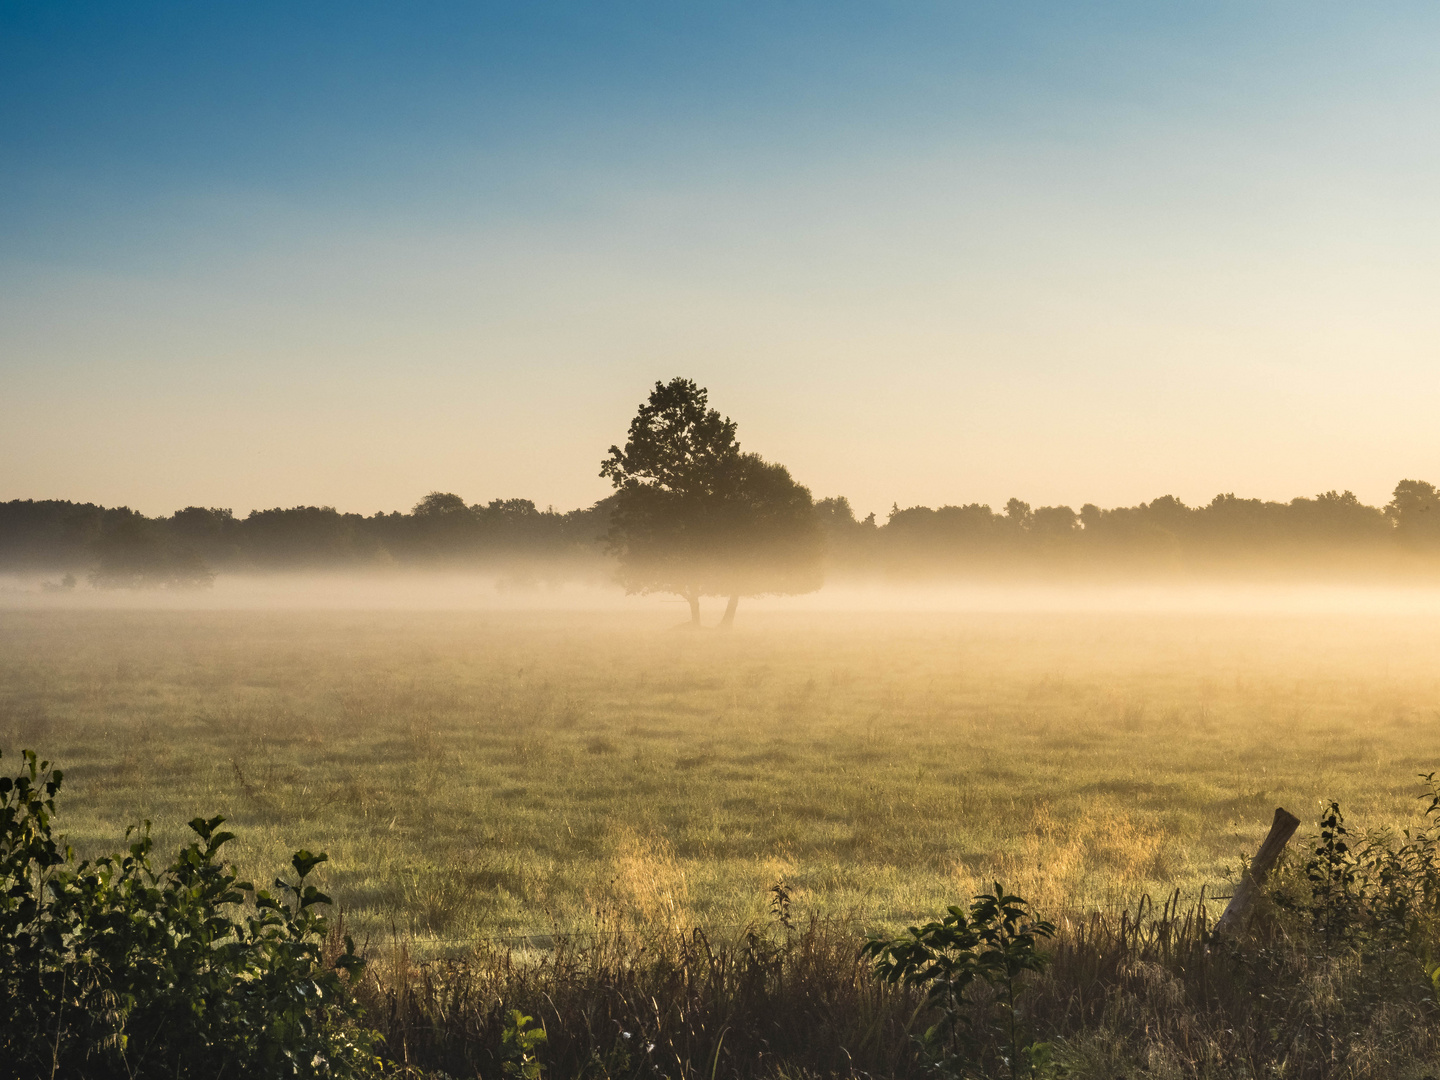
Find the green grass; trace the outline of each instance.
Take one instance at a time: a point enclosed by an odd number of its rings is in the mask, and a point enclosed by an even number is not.
[[[998,874],[1042,908],[1098,906],[1172,888],[1220,890],[1242,852],[1253,850],[1279,803],[1311,822],[1318,800],[1335,797],[1370,824],[1414,819],[1414,774],[1440,765],[1440,621],[1432,617],[750,614],[733,633],[674,631],[673,614],[80,612],[0,611],[0,748],[33,747],[66,769],[61,820],[83,852],[114,848],[130,821],[152,818],[163,848],[195,813],[224,813],[240,836],[233,848],[245,871],[267,881],[297,846],[330,852],[323,878],[362,937],[401,931],[441,942],[598,925],[736,926],[764,910],[766,886],[783,876],[799,909],[842,913],[870,925],[930,914]]]

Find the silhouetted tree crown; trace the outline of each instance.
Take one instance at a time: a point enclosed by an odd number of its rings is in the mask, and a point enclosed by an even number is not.
[[[1392,500],[1385,510],[1387,516],[1392,520],[1401,539],[1409,543],[1440,540],[1440,494],[1434,485],[1424,481],[1401,480],[1393,491]]]
[[[689,379],[676,378],[667,384],[657,382],[647,401],[641,405],[631,424],[624,449],[612,445],[599,473],[619,489],[652,488],[681,497],[704,498],[716,495],[740,453],[735,422],[708,407],[708,392]]]
[[[735,422],[709,407],[707,391],[690,379],[676,378],[667,383],[658,382],[631,422],[625,447],[612,446],[599,471],[617,488],[608,545],[619,561],[620,579],[630,592],[674,592],[689,601],[693,623],[699,620],[699,597],[722,594],[731,598],[724,622],[731,622],[739,596],[812,590],[820,585],[823,543],[810,492],[791,478],[788,469],[740,451]]]
[[[413,515],[418,518],[436,518],[459,514],[469,514],[469,507],[461,497],[452,493],[432,491],[413,507]]]

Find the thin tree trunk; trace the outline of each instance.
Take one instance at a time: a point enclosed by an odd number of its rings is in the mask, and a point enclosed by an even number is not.
[[[701,622],[700,605],[700,598],[698,593],[685,594],[685,598],[689,604],[691,616],[691,626],[698,628]]]
[[[739,593],[731,595],[719,626],[727,629],[732,628],[738,604]]]

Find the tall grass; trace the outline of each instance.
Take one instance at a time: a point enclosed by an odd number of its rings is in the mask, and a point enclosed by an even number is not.
[[[1420,961],[1410,954],[1327,949],[1305,927],[1264,912],[1244,938],[1217,943],[1210,940],[1208,907],[1172,903],[1157,908],[1146,902],[1126,912],[1065,920],[1050,971],[1036,986],[1033,1007],[1037,1023],[1060,1043],[1067,1074],[1077,1077],[1281,1077],[1314,1080],[1422,1077],[1431,1073],[1440,1054],[1440,1012]]]
[[[388,1052],[400,1061],[463,1076],[499,1074],[503,1058],[502,1038],[512,1008],[533,1016],[548,1034],[544,1063],[551,1076],[765,1076],[785,1073],[907,1075],[916,1070],[916,1053],[906,1031],[918,999],[880,986],[859,961],[856,928],[837,919],[817,917],[805,921],[792,935],[777,937],[762,931],[719,940],[700,930],[661,928],[645,933],[602,933],[557,937],[542,951],[498,947],[474,949],[462,957],[417,961],[401,946],[376,963],[362,990],[368,1017],[384,1031]]]
[[[878,982],[860,951],[861,930],[843,919],[816,916],[801,921],[792,934],[772,925],[719,941],[700,931],[657,929],[648,933],[555,938],[545,950],[491,946],[448,959],[417,960],[401,946],[370,968],[361,995],[396,1061],[458,1077],[499,1075],[504,1059],[503,1036],[513,1007],[535,1018],[549,1035],[542,1062],[551,1077],[932,1077],[935,1073],[915,1038],[929,1021],[915,989]],[[1210,1080],[1273,1077],[1289,1080],[1416,1080],[1433,1075],[1440,1058],[1440,1008],[1421,964],[1411,952],[1328,948],[1302,925],[1271,908],[1261,913],[1248,936],[1222,944],[1210,940],[1212,905],[1175,896],[1158,905],[1145,898],[1131,908],[1061,917],[1046,972],[1030,979],[1022,997],[1021,1021],[1046,1052],[1032,1075],[1087,1080]],[[983,1038],[976,1060],[1000,1061],[1006,1050],[1001,1033],[976,1025]]]

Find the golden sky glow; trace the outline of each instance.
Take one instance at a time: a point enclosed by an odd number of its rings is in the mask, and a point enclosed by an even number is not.
[[[726,20],[717,40],[713,13],[666,16],[661,29],[618,17],[597,38],[564,18],[514,22],[508,53],[478,28],[427,67],[417,58],[439,24],[391,47],[382,10],[309,74],[296,56],[266,56],[261,14],[252,38],[192,26],[188,48],[217,50],[217,71],[106,26],[14,21],[0,94],[38,114],[6,113],[0,209],[0,498],[74,498],[162,513],[189,504],[253,507],[320,502],[363,512],[407,507],[436,487],[476,501],[518,495],[568,508],[605,494],[596,465],[655,379],[685,374],[710,387],[713,404],[739,420],[742,445],[783,462],[818,495],[847,494],[861,512],[924,502],[1132,503],[1170,492],[1195,503],[1224,490],[1278,499],[1343,487],[1381,504],[1400,477],[1440,478],[1440,303],[1440,142],[1433,123],[1440,19],[1428,8],[1190,14],[1111,4],[1082,24],[1043,4],[1002,17],[955,8],[838,9]],[[88,54],[103,55],[113,80],[66,86],[62,76]],[[249,89],[264,70],[280,87],[271,99]],[[379,90],[356,84],[379,56]],[[324,35],[322,17],[297,32]]]

